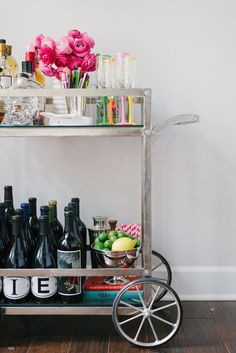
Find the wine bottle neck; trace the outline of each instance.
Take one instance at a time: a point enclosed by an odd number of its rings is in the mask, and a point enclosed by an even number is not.
[[[30,202],[29,205],[30,205],[29,209],[29,213],[30,217],[35,217],[37,216],[36,207],[36,202]]]
[[[74,213],[70,212],[69,213],[65,215],[65,231],[66,233],[71,232],[73,232],[73,214]]]
[[[54,206],[49,206],[49,224],[52,224],[53,223],[55,218],[54,213],[55,215],[54,210]]]
[[[57,218],[57,205],[52,206],[53,208],[53,214],[55,221]]]

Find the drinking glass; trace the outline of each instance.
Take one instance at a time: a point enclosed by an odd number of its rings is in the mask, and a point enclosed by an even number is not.
[[[110,62],[111,56],[109,55],[98,55],[97,60],[97,69],[96,71],[97,85],[99,89],[105,88],[109,88],[110,82],[110,76],[111,78],[110,71],[111,67],[110,66]],[[102,96],[98,98],[97,102],[98,124],[106,125],[107,123],[107,98],[106,96]]]
[[[124,52],[116,54],[116,77],[117,87],[120,88],[127,88],[126,86],[129,80],[129,73],[126,58],[131,54]],[[126,121],[126,97],[122,95],[121,100],[121,105],[122,109],[121,116],[121,122],[117,125],[126,125],[130,124]]]

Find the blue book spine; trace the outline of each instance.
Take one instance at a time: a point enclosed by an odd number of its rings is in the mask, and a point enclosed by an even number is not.
[[[109,291],[89,290],[85,290],[84,293],[84,300],[114,300],[119,291]],[[121,297],[124,299],[131,299],[140,300],[138,292],[134,290],[129,290],[131,291],[126,291],[126,293]],[[140,290],[140,293],[143,299],[144,295],[143,290]]]

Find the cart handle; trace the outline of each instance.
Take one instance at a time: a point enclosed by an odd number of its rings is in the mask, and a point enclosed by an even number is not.
[[[158,124],[154,126],[151,132],[152,135],[154,139],[155,140],[162,131],[166,128],[177,125],[183,125],[195,123],[199,123],[200,121],[200,115],[196,114],[180,114],[182,115],[178,115],[171,117],[163,122]]]

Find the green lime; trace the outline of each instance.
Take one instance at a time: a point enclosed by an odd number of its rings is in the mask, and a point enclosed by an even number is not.
[[[134,240],[134,237],[130,235],[127,235],[128,238]]]
[[[99,243],[100,241],[98,237],[96,237],[95,240],[95,244]]]
[[[118,238],[127,237],[127,234],[125,232],[121,231],[122,232],[118,232]]]
[[[104,246],[105,248],[110,250],[112,247],[113,242],[111,241],[113,240],[109,239],[104,242]]]
[[[109,238],[113,236],[117,236],[116,237],[118,236],[118,232],[114,230],[113,230],[109,232],[108,237]]]
[[[104,232],[100,233],[100,235],[98,237],[99,241],[102,242],[106,241],[108,238],[108,236],[106,232]]]
[[[135,247],[140,247],[141,245],[141,240],[139,238],[133,237],[133,239],[135,242]]]
[[[94,249],[99,250],[103,250],[104,248],[104,243],[103,242],[99,242],[95,244]]]
[[[116,240],[117,240],[117,238],[114,234],[113,236],[110,236],[109,239],[112,243]]]

